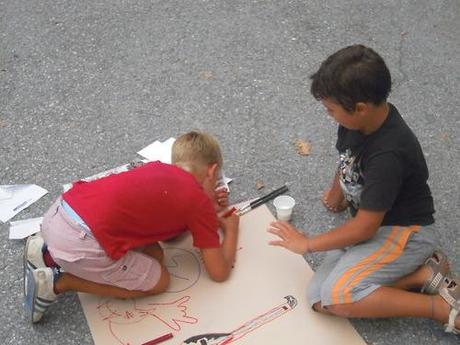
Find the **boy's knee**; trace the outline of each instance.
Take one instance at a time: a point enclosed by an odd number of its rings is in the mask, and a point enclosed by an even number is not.
[[[352,310],[353,304],[333,304],[335,305],[330,305],[323,307],[328,310],[327,311],[336,316],[338,316],[348,318],[353,316]]]
[[[315,303],[312,306],[312,310],[316,312],[321,312],[322,310],[321,302],[320,301]]]

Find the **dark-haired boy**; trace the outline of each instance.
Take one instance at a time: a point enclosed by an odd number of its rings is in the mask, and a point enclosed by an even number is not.
[[[391,89],[391,75],[382,58],[373,50],[361,45],[354,45],[340,50],[326,59],[316,73],[312,75],[311,94],[322,102],[328,113],[339,124],[337,146],[340,156],[340,162],[330,189],[324,193],[322,200],[326,208],[334,213],[349,208],[353,217],[337,228],[315,236],[308,236],[286,222],[278,221],[271,224],[269,231],[281,237],[270,244],[281,246],[300,254],[329,250],[328,256],[316,273],[310,283],[308,295],[311,306],[317,311],[347,317],[391,317],[412,316],[427,317],[446,324],[446,331],[459,334],[460,324],[460,280],[449,278],[449,267],[446,256],[441,252],[435,250],[437,243],[433,216],[434,210],[432,196],[427,183],[428,171],[422,150],[416,137],[393,105],[386,101]],[[423,293],[410,292],[416,289]]]

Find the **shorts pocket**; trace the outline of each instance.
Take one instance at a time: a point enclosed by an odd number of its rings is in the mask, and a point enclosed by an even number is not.
[[[138,260],[139,258],[131,252],[128,252],[124,257],[114,263],[109,271],[105,272],[101,274],[103,280],[108,284],[130,290],[135,290],[142,283],[145,278],[148,271],[146,266],[143,270],[141,264]]]

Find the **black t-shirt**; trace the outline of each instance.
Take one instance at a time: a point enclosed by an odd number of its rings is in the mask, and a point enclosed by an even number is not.
[[[355,216],[358,208],[377,211],[386,211],[382,225],[428,225],[434,223],[433,215],[434,211],[433,201],[427,181],[429,175],[425,159],[418,140],[394,106],[390,104],[390,110],[387,118],[379,129],[368,135],[339,126],[336,146],[340,154],[339,172],[340,184],[346,198],[351,205],[352,216]]]

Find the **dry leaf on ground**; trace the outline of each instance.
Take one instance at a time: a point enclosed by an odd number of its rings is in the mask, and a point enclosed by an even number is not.
[[[215,78],[214,74],[210,71],[204,71],[206,72],[202,72],[200,76],[200,79],[205,80],[211,80],[215,79]]]
[[[309,155],[311,152],[311,143],[303,141],[302,139],[296,139],[296,140],[294,143],[297,153],[301,155]]]
[[[256,181],[256,189],[259,190],[263,189],[265,186],[263,181],[259,179],[257,180]]]
[[[441,134],[441,138],[446,142],[450,144],[452,143],[452,139],[450,135],[448,134],[450,133],[442,132]]]

